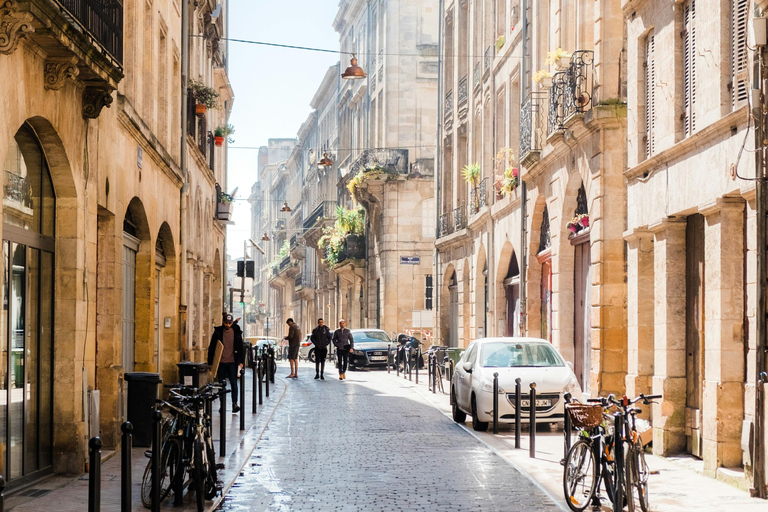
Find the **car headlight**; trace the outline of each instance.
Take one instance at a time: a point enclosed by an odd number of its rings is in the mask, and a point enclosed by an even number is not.
[[[574,374],[564,388],[564,392],[570,393],[573,398],[581,399],[582,391],[577,379]]]
[[[493,393],[493,381],[491,381],[485,380],[487,381],[483,381],[480,387],[481,390],[486,392]],[[503,394],[504,392],[503,388],[499,385],[498,392],[499,394]]]

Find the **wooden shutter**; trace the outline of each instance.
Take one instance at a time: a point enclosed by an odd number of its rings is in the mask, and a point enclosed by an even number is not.
[[[747,100],[748,89],[747,87],[748,77],[747,40],[748,0],[732,0],[732,7],[731,31],[732,51],[732,104],[735,109],[739,103]]]
[[[683,79],[684,107],[684,129],[686,137],[691,135],[695,129],[696,73],[696,48],[695,25],[695,0],[689,0],[684,7],[683,53],[683,67],[684,75]]]
[[[655,151],[655,123],[656,119],[655,102],[656,77],[655,62],[655,47],[654,36],[651,32],[646,39],[645,84],[645,133],[646,157],[650,157]]]

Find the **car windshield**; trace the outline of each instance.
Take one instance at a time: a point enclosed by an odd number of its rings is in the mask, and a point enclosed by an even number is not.
[[[391,341],[388,336],[385,332],[377,331],[357,331],[353,333],[354,342],[357,343],[379,342],[383,342],[387,343]]]
[[[492,342],[486,344],[482,347],[481,360],[483,367],[560,367],[565,364],[553,348],[548,344],[540,343]]]

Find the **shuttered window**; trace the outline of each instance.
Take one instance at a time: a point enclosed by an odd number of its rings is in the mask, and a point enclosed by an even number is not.
[[[731,90],[732,96],[732,104],[734,108],[738,107],[740,103],[746,101],[748,92],[747,84],[748,80],[747,39],[747,30],[748,10],[749,0],[732,0],[731,38],[732,46],[732,64],[731,68],[732,74]]]
[[[684,4],[684,27],[682,35],[683,39],[683,82],[684,126],[685,136],[691,135],[695,129],[696,75],[696,44],[695,21],[695,0],[690,0]]]
[[[655,45],[653,33],[649,33],[646,39],[645,50],[645,75],[644,79],[645,91],[645,153],[647,158],[655,153],[655,133],[656,111],[655,107],[656,83],[656,70]]]

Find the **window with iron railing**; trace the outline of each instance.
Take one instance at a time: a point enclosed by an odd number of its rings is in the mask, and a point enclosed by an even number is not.
[[[122,64],[123,58],[123,0],[118,0],[57,0],[113,58]]]

